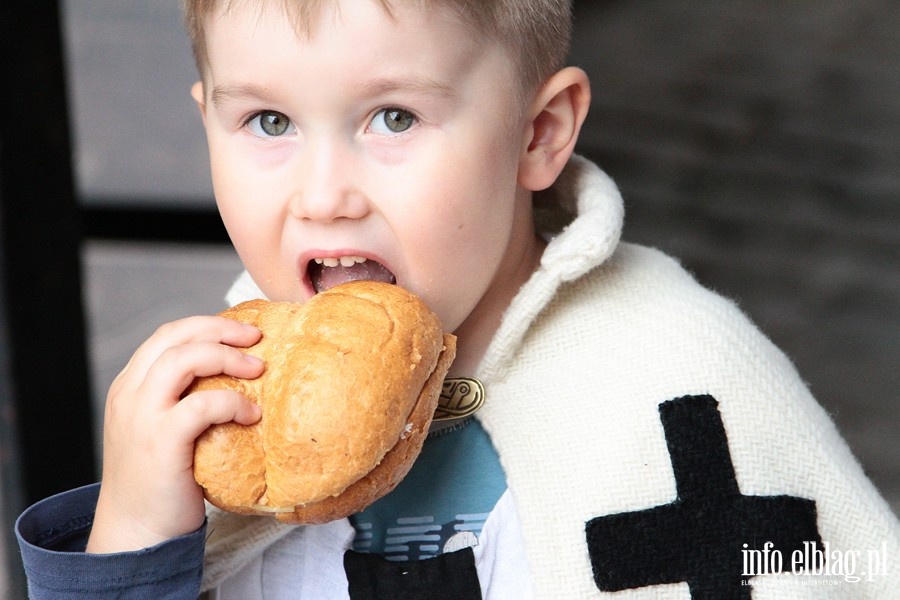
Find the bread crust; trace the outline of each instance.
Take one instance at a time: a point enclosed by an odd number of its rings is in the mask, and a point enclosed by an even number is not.
[[[395,487],[408,471],[424,443],[444,377],[455,354],[455,336],[443,334],[439,319],[414,295],[396,286],[359,280],[313,296],[306,304],[252,300],[223,311],[220,315],[257,326],[264,333],[259,343],[245,351],[266,361],[265,373],[253,381],[222,375],[197,379],[185,393],[214,389],[235,389],[262,407],[262,419],[251,427],[232,423],[212,426],[198,438],[195,448],[194,475],[209,502],[222,509],[243,514],[269,514],[289,523],[323,523],[358,512]]]

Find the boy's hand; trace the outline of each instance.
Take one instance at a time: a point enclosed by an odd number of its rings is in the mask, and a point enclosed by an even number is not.
[[[196,530],[203,524],[205,513],[202,490],[193,478],[193,452],[196,438],[211,425],[231,421],[250,425],[260,418],[260,408],[235,391],[203,391],[179,399],[195,377],[222,373],[241,378],[255,379],[265,370],[262,361],[239,350],[257,342],[261,336],[259,329],[220,317],[192,317],[161,326],[137,351],[110,387],[105,410],[103,475],[94,523],[87,547],[89,553],[108,553],[141,549]]]

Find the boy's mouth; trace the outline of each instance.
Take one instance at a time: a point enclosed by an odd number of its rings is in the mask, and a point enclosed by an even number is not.
[[[343,283],[359,280],[369,280],[395,284],[397,279],[392,272],[379,262],[359,256],[343,256],[339,257],[331,257],[315,258],[308,263],[307,270],[310,282],[317,293],[324,291]]]

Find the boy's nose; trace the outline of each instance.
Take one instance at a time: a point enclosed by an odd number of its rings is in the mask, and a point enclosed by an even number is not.
[[[290,212],[295,218],[323,222],[331,222],[342,218],[357,219],[364,217],[369,211],[369,201],[359,186],[359,170],[350,155],[334,147],[327,148],[320,146],[315,149],[311,149],[300,162],[290,203]]]

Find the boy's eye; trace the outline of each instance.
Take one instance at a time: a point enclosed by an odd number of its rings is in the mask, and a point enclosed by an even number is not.
[[[411,128],[416,122],[416,117],[408,111],[398,108],[387,108],[379,111],[373,118],[370,127],[371,131],[381,134],[395,134],[404,132]]]
[[[266,110],[258,113],[248,121],[248,126],[253,133],[261,137],[276,137],[281,136],[293,130],[293,125],[288,117],[282,113],[276,111]]]

